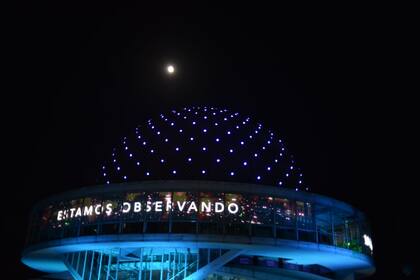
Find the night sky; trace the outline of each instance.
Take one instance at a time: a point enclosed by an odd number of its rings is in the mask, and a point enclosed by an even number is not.
[[[2,218],[1,229],[5,246],[2,256],[15,279],[25,279],[39,275],[20,263],[20,255],[23,248],[28,214],[35,202],[49,195],[95,183],[100,163],[122,136],[150,117],[186,106],[205,105],[226,108],[248,115],[280,134],[300,165],[312,190],[348,202],[366,213],[373,225],[373,237],[377,274],[370,279],[414,279],[417,268],[413,264],[417,218],[414,219],[417,181],[412,178],[418,171],[408,158],[415,158],[410,134],[419,129],[415,121],[416,103],[407,94],[417,92],[406,83],[415,75],[408,69],[413,63],[409,52],[415,39],[408,29],[415,24],[410,16],[390,7],[350,7],[316,6],[310,7],[228,6],[167,6],[163,2],[155,8],[145,4],[105,7],[89,3],[71,7],[64,4],[23,4],[13,9],[3,37],[6,48],[2,53],[6,73],[2,89],[2,138],[7,141],[3,146],[2,160],[7,169],[2,186]],[[176,65],[176,74],[170,77],[164,72],[167,62]]]

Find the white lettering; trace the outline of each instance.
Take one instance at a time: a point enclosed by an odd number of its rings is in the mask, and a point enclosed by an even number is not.
[[[211,212],[211,202],[208,202],[206,205],[206,202],[201,202],[201,211],[204,212]]]
[[[127,213],[130,212],[131,206],[132,205],[128,202],[124,202],[123,205],[122,213],[123,211],[123,213]],[[125,207],[127,208],[124,208]]]
[[[112,203],[108,203],[106,206],[106,215],[109,215],[107,216],[111,215],[112,211]]]
[[[220,213],[224,211],[224,204],[221,202],[216,202],[215,205],[215,211],[216,213]]]
[[[81,207],[78,207],[76,211],[75,217],[81,216],[82,212]]]
[[[139,202],[135,202],[134,205],[134,212],[138,213],[139,212],[141,211],[141,203]]]
[[[229,213],[234,214],[236,214],[239,210],[239,206],[235,203],[231,203],[228,205],[228,209]]]
[[[183,203],[181,205],[179,200],[178,202],[177,200],[177,204],[179,211],[183,211],[184,208],[186,204],[186,201],[183,201]]]
[[[146,208],[146,212],[150,212],[152,208],[151,207],[152,202],[151,201],[147,201]]]
[[[91,205],[89,206],[84,206],[84,211],[83,215],[86,216],[91,216],[93,212],[93,206]]]
[[[61,221],[63,218],[62,219],[63,212],[61,209],[59,212],[58,210],[57,217],[57,221]]]
[[[101,213],[100,208],[103,206],[101,204],[97,204],[95,207],[95,211],[94,209],[96,215],[100,215]]]
[[[198,210],[196,204],[194,201],[192,201],[189,207],[187,213],[188,211],[188,213],[192,211],[190,210],[194,210],[196,213]]]
[[[163,210],[162,211],[162,206],[163,202],[161,201],[156,201],[155,206],[155,211],[158,212],[162,212]]]

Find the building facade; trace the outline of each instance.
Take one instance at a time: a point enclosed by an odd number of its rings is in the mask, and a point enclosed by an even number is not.
[[[31,214],[26,247],[21,260],[30,267],[49,273],[54,277],[82,279],[346,279],[369,276],[375,269],[372,259],[373,249],[369,224],[364,214],[347,203],[310,192],[293,157],[276,134],[245,117],[227,110],[210,107],[191,107],[161,115],[155,120],[151,119],[121,140],[101,166],[97,185],[58,194],[38,203]]]

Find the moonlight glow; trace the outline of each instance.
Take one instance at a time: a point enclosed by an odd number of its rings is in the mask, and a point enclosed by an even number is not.
[[[175,71],[175,69],[173,65],[168,65],[167,67],[167,71],[169,74],[173,74]]]

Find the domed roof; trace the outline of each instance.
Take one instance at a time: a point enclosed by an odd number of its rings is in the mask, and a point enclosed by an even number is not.
[[[178,111],[174,110],[149,120],[143,125],[139,125],[128,135],[122,138],[120,143],[114,148],[109,158],[100,168],[100,182],[106,184],[133,181],[176,179],[189,180],[209,180],[257,183],[293,188],[297,190],[308,190],[303,181],[303,176],[299,168],[295,164],[293,157],[286,148],[278,135],[250,118],[229,110],[211,107],[187,107]]]

